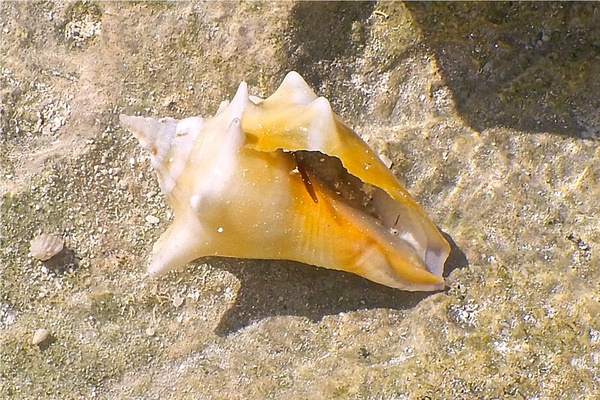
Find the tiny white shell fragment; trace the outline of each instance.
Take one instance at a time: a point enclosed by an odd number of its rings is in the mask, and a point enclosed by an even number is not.
[[[48,260],[57,254],[63,249],[64,245],[64,240],[60,237],[52,235],[46,234],[40,234],[33,238],[30,242],[30,253],[32,257],[39,260],[44,261]]]
[[[379,154],[379,157],[380,159],[385,165],[388,169],[392,166],[393,162],[391,159],[384,154]]]
[[[183,304],[184,300],[184,298],[179,296],[177,296],[173,298],[173,304],[175,308],[179,307]]]
[[[149,215],[145,218],[147,222],[152,224],[156,224],[160,221],[159,218],[156,217],[152,215]]]
[[[42,343],[49,338],[49,334],[48,330],[41,328],[35,332],[32,340],[32,344],[34,345],[38,345]]]

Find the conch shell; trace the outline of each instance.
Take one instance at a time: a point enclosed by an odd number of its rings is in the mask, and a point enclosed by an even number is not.
[[[249,96],[246,83],[241,83],[231,103],[223,102],[213,118],[194,117],[178,120],[167,118],[157,119],[121,115],[121,121],[151,153],[151,162],[158,175],[160,186],[174,212],[174,222],[154,245],[153,257],[148,269],[150,275],[157,276],[204,256],[218,256],[259,259],[287,259],[322,267],[350,272],[390,287],[413,291],[427,291],[444,289],[443,266],[450,250],[449,245],[429,218],[372,150],[332,111],[328,100],[316,96],[299,74],[290,72],[275,93],[266,99]],[[321,160],[325,169],[339,166],[332,176],[320,172]]]

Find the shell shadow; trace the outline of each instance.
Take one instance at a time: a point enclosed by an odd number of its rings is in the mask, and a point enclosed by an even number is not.
[[[600,73],[600,48],[597,43],[600,36],[600,16],[594,3],[572,3],[568,8],[559,3],[526,3],[512,2],[462,3],[404,2],[423,32],[424,43],[435,55],[440,73],[451,90],[457,108],[464,121],[477,131],[501,126],[528,132],[547,132],[579,138],[600,139],[600,120],[597,116],[600,105],[597,94],[600,89],[600,80],[592,78]]]
[[[304,317],[316,322],[321,320],[324,316],[359,310],[382,308],[404,310],[412,308],[435,292],[407,292],[383,286],[350,273],[325,269],[291,261],[269,260],[259,260],[212,258],[210,263],[231,273],[240,281],[240,288],[235,303],[223,316],[215,331],[216,335],[225,336],[238,331],[253,323],[270,317],[287,315]],[[465,255],[448,235],[444,234],[451,244],[452,250],[445,267],[445,275],[457,268],[464,268],[468,264]]]
[[[58,341],[58,339],[51,334],[49,334],[49,336],[44,340],[36,345],[39,349],[40,351],[44,351],[46,350],[52,345]]]
[[[368,35],[364,32],[357,32],[355,27],[361,27],[365,25],[377,5],[373,2],[298,2],[293,6],[288,28],[285,32],[284,63],[286,70],[297,70],[312,87],[318,87],[321,82],[322,77],[328,75],[327,71],[333,62],[341,59],[358,57],[364,50]],[[350,76],[351,72],[338,66],[335,72]]]
[[[444,237],[450,245],[451,248],[449,256],[445,263],[444,268],[444,276],[448,276],[451,272],[457,269],[461,269],[469,267],[469,263],[465,253],[461,250],[450,235],[440,229],[440,232]]]
[[[62,250],[54,256],[48,260],[41,262],[50,272],[55,273],[59,275],[63,275],[66,271],[71,270],[76,270],[79,266],[79,260],[76,254],[70,247],[64,246]]]

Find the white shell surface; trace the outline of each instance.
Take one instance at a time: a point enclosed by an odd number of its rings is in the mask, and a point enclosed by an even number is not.
[[[64,240],[60,237],[54,235],[46,234],[39,234],[30,241],[30,253],[32,257],[39,260],[44,261],[48,260],[57,254],[63,249],[64,245]]]

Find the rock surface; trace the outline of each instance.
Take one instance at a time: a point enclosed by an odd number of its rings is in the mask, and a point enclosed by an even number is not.
[[[37,3],[3,2],[0,12],[2,116],[0,138],[1,239],[0,262],[0,398],[137,398],[141,399],[282,398],[600,398],[600,98],[600,13],[594,3],[482,3],[455,4],[387,3],[55,2]],[[432,294],[407,293],[386,288],[351,275],[289,262],[221,259],[200,259],[185,269],[154,281],[144,276],[148,253],[170,218],[145,153],[118,122],[119,113],[180,117],[214,114],[220,101],[231,97],[240,80],[245,79],[254,95],[265,96],[276,88],[287,71],[296,69],[373,148],[393,161],[393,169],[444,232],[457,244],[446,272],[449,290]],[[49,271],[28,256],[28,241],[38,229],[62,233],[80,261],[69,268]],[[42,324],[57,338],[42,351],[31,343],[31,334]],[[146,222],[148,214],[161,221],[157,224]]]

